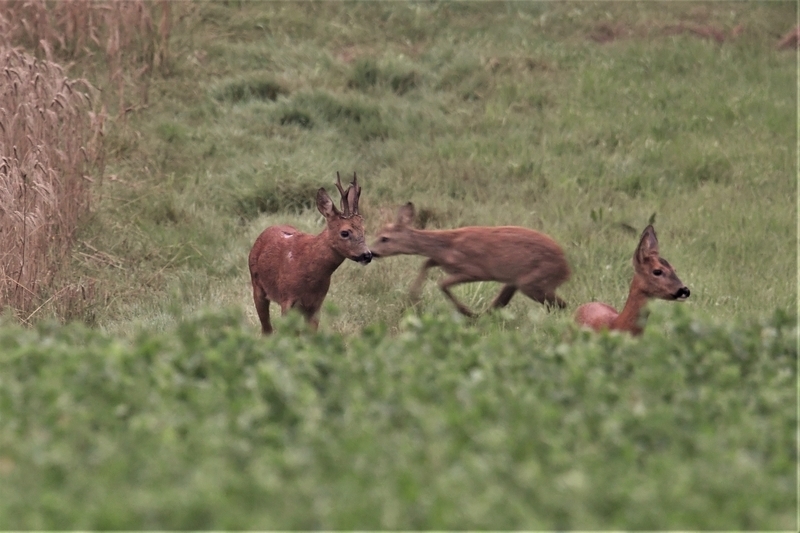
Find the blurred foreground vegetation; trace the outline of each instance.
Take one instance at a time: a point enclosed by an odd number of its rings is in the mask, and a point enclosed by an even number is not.
[[[796,318],[779,314],[762,322],[725,324],[692,317],[682,306],[664,306],[650,318],[666,333],[649,329],[639,341],[619,334],[594,335],[568,327],[552,327],[537,344],[518,331],[488,335],[447,315],[407,317],[396,336],[375,325],[356,337],[307,332],[295,315],[272,338],[258,338],[237,313],[216,313],[180,319],[176,328],[161,334],[144,331],[128,342],[78,325],[0,328],[0,526],[11,529],[206,529],[744,529],[793,530],[796,524]]]

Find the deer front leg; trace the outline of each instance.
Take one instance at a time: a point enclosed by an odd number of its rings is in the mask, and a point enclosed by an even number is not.
[[[514,295],[517,290],[516,286],[508,284],[502,288],[500,292],[491,304],[491,308],[495,309],[505,307],[510,301]]]
[[[418,276],[412,284],[410,288],[410,296],[413,302],[418,302],[420,299],[420,295],[422,286],[426,278],[427,270],[433,267],[439,266],[437,262],[432,259],[428,259],[421,268]]]
[[[555,307],[561,309],[565,309],[568,304],[564,300],[557,296],[553,293],[545,295],[545,300],[548,311]]]
[[[474,281],[472,277],[464,274],[455,274],[445,278],[439,282],[440,288],[456,307],[459,312],[469,317],[474,317],[477,315],[462,303],[456,299],[454,295],[450,292],[449,287],[466,282]]]

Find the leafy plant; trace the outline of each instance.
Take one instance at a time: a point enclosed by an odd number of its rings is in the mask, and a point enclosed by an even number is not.
[[[779,314],[764,322],[722,324],[693,316],[679,306],[663,307],[651,318],[665,333],[650,328],[639,341],[620,334],[595,334],[555,325],[535,345],[521,332],[484,333],[446,315],[406,316],[397,336],[378,323],[354,338],[308,331],[298,314],[280,322],[275,336],[260,339],[236,312],[203,313],[178,319],[176,327],[162,333],[143,331],[127,342],[78,325],[63,327],[43,323],[33,330],[0,327],[0,415],[5,422],[0,430],[0,516],[7,527],[127,528],[278,528],[551,529],[555,528],[792,529],[795,521],[796,449],[794,440],[797,333],[795,316]]]

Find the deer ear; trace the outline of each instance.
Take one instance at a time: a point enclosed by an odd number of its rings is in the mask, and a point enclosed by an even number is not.
[[[317,193],[316,200],[317,207],[321,214],[328,220],[338,215],[339,213],[328,194],[324,188],[320,188]]]
[[[396,224],[403,226],[411,226],[415,217],[415,210],[414,206],[412,202],[408,202],[408,203],[401,207],[398,211],[397,219]]]
[[[635,263],[644,264],[649,256],[659,255],[659,252],[658,242],[655,231],[652,225],[648,225],[642,233],[639,244],[634,255],[634,259]]]

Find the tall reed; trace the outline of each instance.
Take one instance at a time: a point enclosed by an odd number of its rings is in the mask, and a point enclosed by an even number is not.
[[[147,105],[150,75],[167,68],[168,43],[172,26],[173,4],[165,0],[0,0],[0,143],[0,308],[12,308],[21,321],[28,322],[44,309],[64,319],[82,315],[93,295],[93,283],[57,278],[70,255],[80,220],[90,210],[90,184],[93,173],[101,177],[104,163],[103,134],[107,106],[121,116],[140,105]],[[110,97],[99,103],[99,93],[84,79],[71,79],[57,63],[90,65],[93,57],[98,58],[95,86],[108,84],[112,90],[103,92]]]
[[[186,6],[165,0],[109,0],[105,1],[87,0],[0,0],[0,47],[20,46],[50,61],[71,61],[82,57],[97,55],[104,58],[109,81],[117,93],[116,111],[122,115],[133,107],[126,89],[140,93],[141,104],[147,104],[150,77],[157,69],[167,69],[168,44],[172,26],[173,5]]]
[[[44,306],[76,291],[67,288],[57,289],[53,284],[60,269],[67,261],[80,219],[90,208],[90,182],[92,173],[102,173],[104,112],[94,112],[92,95],[95,91],[87,81],[68,79],[59,65],[46,60],[39,60],[19,50],[0,50],[0,193],[0,308],[12,308],[22,321],[28,321]]]

